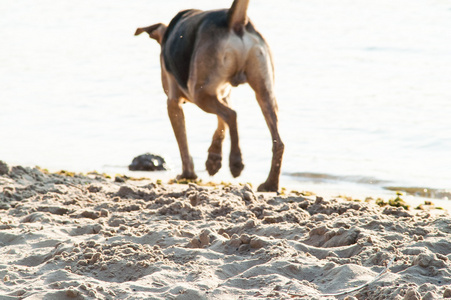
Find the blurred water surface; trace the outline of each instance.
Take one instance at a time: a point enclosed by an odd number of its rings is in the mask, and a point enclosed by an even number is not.
[[[286,146],[281,184],[299,189],[312,189],[319,193],[326,190],[338,193],[377,188],[388,185],[412,186],[451,189],[451,2],[418,0],[338,1],[255,0],[250,2],[249,15],[272,47],[276,69],[276,91],[280,112],[280,131]],[[15,0],[0,2],[0,158],[10,164],[37,165],[54,170],[62,169],[116,173],[127,173],[127,166],[134,156],[147,152],[164,155],[172,171],[147,176],[170,178],[179,173],[181,168],[179,153],[166,112],[166,98],[161,88],[158,43],[143,36],[133,37],[136,27],[169,21],[180,10],[187,8],[211,9],[229,7],[232,0],[209,1],[205,0],[137,1],[102,0],[86,1]],[[232,106],[236,108],[245,168],[238,182],[260,183],[265,180],[270,167],[271,139],[252,90],[246,85],[232,90]],[[204,165],[210,141],[216,125],[216,117],[206,114],[192,104],[185,104],[185,110],[190,147],[198,175],[209,181]],[[225,166],[212,180],[220,182],[233,180]],[[223,149],[227,159],[230,145],[227,140]]]

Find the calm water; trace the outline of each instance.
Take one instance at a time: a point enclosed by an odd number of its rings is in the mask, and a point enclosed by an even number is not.
[[[451,190],[451,2],[419,0],[341,1],[255,0],[250,3],[249,15],[271,45],[275,57],[277,94],[280,110],[280,131],[286,147],[281,184],[300,190],[309,189],[316,192],[351,193],[358,190],[371,191],[387,185],[416,186]],[[166,112],[166,99],[161,87],[159,73],[159,45],[145,36],[133,37],[136,27],[169,21],[174,14],[185,8],[211,9],[231,6],[231,1],[185,0],[163,1],[98,1],[2,0],[0,7],[0,158],[10,164],[37,165],[54,170],[96,171],[125,174],[133,156],[148,152],[164,155],[172,170],[150,176],[166,178],[175,176],[181,170],[178,150]],[[270,166],[271,140],[264,120],[249,87],[243,85],[232,92],[232,105],[237,110],[241,142],[246,167],[238,181],[257,184],[265,179]],[[208,180],[204,165],[210,140],[216,125],[216,118],[187,103],[185,108],[190,146],[198,174]],[[225,167],[212,180],[231,181],[230,172]],[[227,141],[223,152],[227,153],[230,145]]]

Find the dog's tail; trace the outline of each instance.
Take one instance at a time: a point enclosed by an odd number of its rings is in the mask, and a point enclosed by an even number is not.
[[[249,0],[234,0],[234,1],[228,13],[228,25],[229,29],[233,30],[235,33],[241,36],[242,35],[244,30],[244,26],[248,23],[247,12],[248,7],[249,3]]]

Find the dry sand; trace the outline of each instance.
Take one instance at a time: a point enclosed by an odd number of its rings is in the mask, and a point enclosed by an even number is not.
[[[0,168],[0,299],[293,299],[438,299],[451,297],[451,219],[446,212],[435,213],[391,207],[380,208],[374,204],[303,196],[256,193],[248,186],[227,186],[203,187],[195,184],[173,185],[139,181],[116,182],[101,175],[74,176],[51,174],[35,168],[13,167],[7,169],[3,164]],[[339,296],[322,296],[348,290],[373,280],[393,258],[391,269],[369,285],[357,291]]]

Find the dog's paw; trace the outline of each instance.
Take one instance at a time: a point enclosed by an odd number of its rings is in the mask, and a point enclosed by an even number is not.
[[[258,187],[257,191],[260,192],[277,192],[278,190],[278,184],[271,183],[265,182]]]
[[[243,165],[241,155],[233,156],[232,154],[230,157],[229,164],[230,170],[233,177],[235,178],[239,176],[244,168],[244,163]]]
[[[222,166],[222,162],[221,164],[222,159],[222,155],[221,154],[213,153],[209,153],[208,158],[205,164],[208,172],[211,176],[215,175],[220,169]]]
[[[190,172],[184,171],[184,172],[176,177],[177,180],[187,179],[190,180],[194,180],[198,178],[196,174],[194,172]]]

